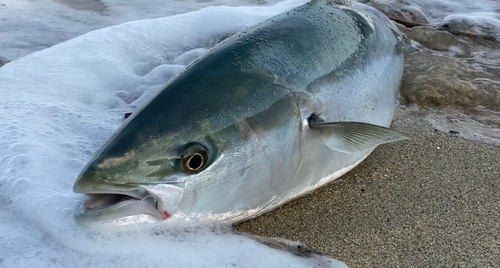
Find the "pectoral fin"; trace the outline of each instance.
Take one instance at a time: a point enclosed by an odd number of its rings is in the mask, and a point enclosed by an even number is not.
[[[393,142],[409,138],[398,132],[388,128],[372,124],[357,122],[327,122],[320,118],[314,115],[313,115],[308,119],[310,129],[311,128],[322,132],[321,138],[328,147],[335,150],[347,153],[353,153],[367,150],[375,147],[381,144]]]

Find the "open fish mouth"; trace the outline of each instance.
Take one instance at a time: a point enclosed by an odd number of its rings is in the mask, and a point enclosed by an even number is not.
[[[149,221],[159,221],[168,219],[175,213],[182,199],[184,192],[183,185],[174,184],[156,184],[117,186],[113,185],[79,185],[75,187],[74,192],[86,194],[87,198],[81,205],[75,214],[78,222],[84,225],[107,224],[114,225],[120,223],[121,226],[128,223],[122,219],[135,220],[142,219],[149,215]]]
[[[121,202],[122,202],[130,200],[140,200],[140,199],[132,196],[120,194],[90,194],[86,196],[90,197],[82,204],[82,205],[85,210],[95,210],[104,209],[112,206]]]
[[[151,194],[141,199],[134,196],[122,194],[88,194],[88,199],[82,204],[82,208],[85,213],[90,213],[94,211],[108,210],[112,211],[121,208],[126,208],[130,213],[121,214],[124,216],[131,216],[126,214],[145,214],[153,216],[158,219],[166,219],[172,216],[168,211],[162,211],[158,209],[160,200]]]

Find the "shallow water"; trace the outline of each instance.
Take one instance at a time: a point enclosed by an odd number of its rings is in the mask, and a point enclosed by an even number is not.
[[[135,3],[109,0],[107,1],[85,0],[51,0],[64,5],[76,10],[80,10],[99,13],[104,14],[112,9],[116,8],[120,4],[130,5]],[[177,0],[172,3],[189,8],[197,8],[209,6],[220,5],[240,6],[245,5],[264,5],[273,4],[279,2],[279,0],[238,0],[240,1],[232,0]],[[151,7],[156,6],[156,7],[164,5],[164,1],[153,1],[143,1],[147,6]]]
[[[390,17],[393,16],[409,21],[426,22],[433,25],[438,25],[459,20],[458,17],[465,18],[470,18],[471,23],[475,20],[478,25],[482,23],[487,18],[493,18],[496,22],[492,21],[496,28],[499,26],[497,14],[500,9],[500,3],[495,0],[462,0],[458,1],[450,0],[442,0],[438,1],[434,0],[368,0],[370,4],[387,13]]]
[[[402,28],[406,34],[407,47],[405,55],[406,66],[401,91],[401,100],[403,105],[416,105],[422,109],[428,110],[428,115],[424,120],[437,130],[471,140],[500,146],[500,41],[482,37],[482,35],[453,35],[448,32],[431,27],[421,26],[423,27]]]
[[[278,0],[247,0],[243,1],[235,0],[177,0],[173,1],[153,0],[135,1],[103,0],[99,1],[91,0],[3,0],[0,5],[0,24],[2,29],[0,33],[0,61],[11,61],[31,53],[57,44],[93,30],[134,20],[164,17],[198,10],[204,7],[221,5],[240,6],[264,6],[282,2]]]
[[[195,10],[214,5],[255,5],[263,9],[219,10],[218,17],[208,13],[198,21],[183,17],[172,24],[175,29],[150,23],[143,31],[150,31],[148,38],[164,40],[147,48],[129,47],[131,38],[142,31],[132,29],[119,37],[120,43],[113,42],[104,35],[98,36],[102,40],[87,48],[85,39],[81,39],[79,45],[84,49],[72,52],[70,57],[64,58],[59,54],[46,51],[9,63],[9,72],[3,72],[2,88],[1,109],[2,136],[0,162],[0,216],[5,220],[0,227],[2,239],[8,242],[0,244],[0,252],[8,252],[10,257],[2,262],[27,267],[38,261],[45,266],[58,265],[92,257],[91,266],[104,266],[109,263],[148,266],[169,259],[172,263],[187,267],[202,263],[206,266],[258,266],[247,253],[255,251],[278,264],[287,256],[265,250],[248,241],[233,237],[213,237],[205,232],[198,237],[150,236],[135,247],[145,247],[139,251],[129,246],[120,247],[120,243],[135,243],[134,234],[124,238],[109,237],[103,252],[110,253],[118,247],[120,254],[107,256],[92,248],[103,243],[104,238],[76,232],[71,219],[73,210],[81,199],[67,190],[71,188],[72,180],[91,155],[122,121],[116,120],[126,111],[136,109],[189,61],[179,56],[189,50],[194,55],[200,55],[225,36],[255,23],[283,9],[267,7],[279,1],[239,1],[235,0],[193,1],[172,1],[150,0],[146,1],[4,0],[0,6],[0,63],[14,60],[93,30],[138,19],[163,17]],[[500,111],[500,60],[498,42],[474,37],[452,35],[430,28],[404,29],[408,36],[407,63],[402,91],[402,105],[429,110],[425,121],[440,131],[470,139],[499,145]],[[472,17],[476,12],[498,12],[498,1],[445,1],[411,0],[396,7],[411,20],[423,15],[429,24],[441,25],[453,15]],[[468,26],[467,22],[453,27],[483,34],[496,34],[496,19],[481,24],[477,17],[474,22],[485,27]],[[165,241],[174,243],[179,248],[166,257],[154,251],[154,247],[165,247]],[[125,73],[130,77],[128,81],[112,80]],[[228,251],[223,249],[226,244],[236,244],[240,246]],[[289,7],[305,2],[298,0],[289,2]],[[53,186],[42,183],[45,178],[51,178]],[[139,255],[119,260],[124,255],[133,253]],[[183,253],[187,257],[180,261],[174,257]],[[117,60],[125,54],[130,57],[124,62]],[[79,261],[74,265],[84,267],[89,263]],[[36,142],[41,137],[49,142],[43,144]],[[190,28],[188,23],[197,23],[200,27]],[[62,242],[68,236],[75,239]],[[109,35],[122,33],[108,31]],[[78,115],[73,111],[77,107]]]

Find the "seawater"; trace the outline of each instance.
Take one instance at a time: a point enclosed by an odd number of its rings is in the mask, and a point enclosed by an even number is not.
[[[414,19],[423,25],[430,25],[431,27],[422,26],[418,27],[400,27],[406,35],[407,47],[405,54],[405,70],[401,92],[401,100],[404,105],[418,107],[426,112],[423,120],[437,130],[452,135],[479,142],[500,146],[500,2],[491,0],[434,1],[430,0],[374,0],[370,2],[390,16],[409,21]]]
[[[90,31],[134,20],[147,19],[165,17],[197,10],[205,7],[225,5],[234,6],[268,6],[282,1],[278,0],[210,0],[203,1],[197,0],[174,0],[170,1],[158,0],[132,0],[128,1],[114,0],[103,0],[99,1],[91,0],[3,0],[0,4],[0,62],[8,62],[24,56],[31,53],[65,41]]]
[[[102,55],[77,53],[66,59],[45,57],[51,52],[37,52],[91,31],[133,20],[164,17],[197,10],[214,5],[251,6],[269,7],[282,1],[235,0],[189,1],[138,0],[134,1],[104,0],[100,1],[54,0],[3,0],[0,5],[0,62],[13,62],[0,70],[17,70],[12,73],[3,73],[2,89],[18,89],[23,92],[0,92],[0,105],[1,112],[0,131],[4,138],[0,142],[0,214],[2,218],[0,252],[9,252],[3,263],[16,263],[18,268],[31,266],[36,262],[46,267],[66,265],[73,261],[88,258],[88,262],[77,261],[74,267],[105,266],[109,263],[148,266],[152,267],[165,257],[160,249],[167,243],[177,246],[171,255],[184,254],[183,267],[201,265],[212,267],[248,264],[253,260],[238,252],[263,250],[250,242],[235,238],[206,235],[183,237],[174,232],[137,241],[135,236],[108,239],[96,234],[93,238],[74,231],[71,220],[74,206],[63,203],[78,204],[80,198],[69,191],[74,174],[100,145],[97,141],[104,141],[120,123],[116,120],[131,103],[139,103],[146,85],[159,90],[161,78],[171,77],[189,62],[172,63],[188,51],[200,56],[224,36],[245,27],[244,20],[230,27],[221,32],[212,26],[213,36],[197,39],[192,29],[182,27],[182,21],[177,21],[179,32],[170,36],[157,32],[162,39],[175,38],[174,46],[166,46],[164,54],[159,56],[148,50],[144,50],[151,62],[142,62],[133,68],[126,63],[116,64],[111,57],[120,54],[120,46],[107,47],[106,37],[102,36]],[[487,40],[450,35],[425,28],[405,29],[408,37],[407,63],[401,97],[403,109],[416,108],[428,111],[423,119],[439,131],[500,146],[500,51],[497,40]],[[408,0],[378,3],[391,6],[410,17],[423,16],[427,24],[497,37],[499,6],[498,1],[450,1]],[[91,68],[102,68],[104,74],[130,73],[130,80],[103,85],[99,81],[104,78],[79,65],[63,65],[72,61],[71,57],[81,57],[83,62],[99,62]],[[6,79],[22,75],[24,63],[27,68],[35,68],[33,83],[26,87],[19,81]],[[96,112],[81,108],[77,114],[73,110],[81,102],[104,111],[97,116],[102,122],[96,123]],[[264,250],[256,253],[278,263],[286,258]],[[129,259],[111,258],[106,254],[114,251],[117,246]],[[137,75],[153,65],[159,66],[157,72],[141,77]],[[142,51],[138,49],[123,48],[123,53],[132,58],[136,56],[132,52]],[[53,236],[61,238],[67,234],[72,236],[62,245]],[[49,179],[55,184],[49,186],[36,180]],[[75,81],[85,90],[72,91]],[[58,79],[60,88],[51,87],[50,82]],[[52,219],[61,219],[62,225],[51,225]],[[38,141],[42,138],[51,142],[42,147]],[[199,43],[183,42],[186,35]],[[96,92],[90,91],[98,86],[109,91]],[[127,36],[119,36],[124,44],[128,42]],[[36,95],[36,100],[24,98],[30,94]],[[171,257],[170,263],[180,264],[179,260]],[[238,246],[222,250],[229,243]],[[7,85],[9,81],[19,82],[19,85]],[[290,7],[306,2],[297,0]],[[99,52],[100,47],[91,47],[91,51]],[[68,131],[69,135],[57,136],[63,131]],[[165,59],[172,59],[168,64],[161,63]],[[109,56],[110,62],[100,61]],[[54,161],[39,162],[40,158]],[[70,109],[69,99],[74,100]],[[100,249],[94,245],[106,245]],[[58,168],[62,162],[65,169]]]

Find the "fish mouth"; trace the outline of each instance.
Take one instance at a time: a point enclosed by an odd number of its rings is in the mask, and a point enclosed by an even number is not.
[[[121,208],[127,207],[129,213],[125,214],[143,214],[150,215],[158,219],[166,219],[171,217],[171,214],[166,210],[160,210],[158,204],[162,201],[153,195],[148,195],[142,198],[130,194],[114,193],[100,193],[98,194],[86,194],[88,198],[81,205],[84,213],[89,213],[103,211],[112,211]],[[120,214],[123,216],[129,216],[131,215]],[[136,208],[135,211],[128,208]]]
[[[121,202],[132,200],[141,200],[133,196],[121,194],[109,194],[87,194],[88,199],[83,202],[82,205],[85,210],[96,210],[105,209]]]
[[[90,227],[108,225],[128,225],[149,222],[156,222],[168,219],[175,213],[182,199],[184,192],[184,188],[182,184],[173,183],[163,184],[123,185],[97,184],[84,184],[80,183],[75,185],[74,192],[84,194],[88,197],[80,206],[76,212],[75,216],[78,223]]]

